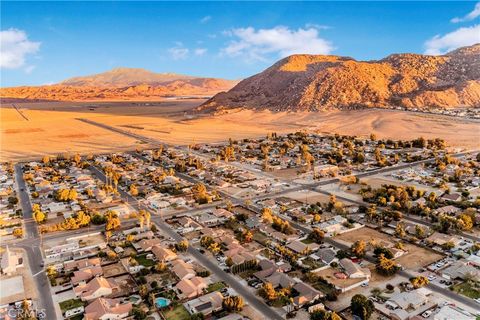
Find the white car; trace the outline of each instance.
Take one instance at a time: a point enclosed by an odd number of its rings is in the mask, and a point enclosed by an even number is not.
[[[427,318],[432,314],[432,311],[430,310],[425,311],[422,315],[422,317]]]
[[[428,280],[431,281],[435,280],[437,277],[434,275],[430,275],[429,277],[428,275]]]

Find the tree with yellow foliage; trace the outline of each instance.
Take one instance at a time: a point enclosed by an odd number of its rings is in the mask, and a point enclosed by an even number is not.
[[[366,250],[366,245],[365,241],[361,240],[358,240],[352,244],[351,249],[352,255],[353,253],[356,257],[361,258],[365,256]]]
[[[410,283],[412,284],[415,289],[417,289],[424,286],[428,284],[429,282],[428,278],[424,276],[417,276],[410,279]]]
[[[277,292],[273,286],[272,283],[268,282],[265,282],[262,286],[260,290],[260,295],[270,302],[275,301],[277,298]]]
[[[263,208],[261,214],[262,212],[262,221],[266,223],[272,223],[273,221],[273,210],[267,207],[265,208]]]

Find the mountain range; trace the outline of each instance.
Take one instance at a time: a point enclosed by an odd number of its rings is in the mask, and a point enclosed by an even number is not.
[[[420,108],[438,107],[443,108],[480,107],[480,43],[472,46],[460,48],[444,55],[434,56],[415,54],[393,54],[381,60],[358,61],[353,58],[329,55],[315,55],[297,54],[284,58],[262,72],[239,82],[215,78],[205,78],[169,73],[155,73],[143,69],[129,68],[118,68],[102,73],[89,76],[72,78],[53,85],[0,88],[0,97],[17,99],[78,101],[85,100],[152,100],[172,96],[187,96],[212,97],[196,109],[200,111],[218,111],[238,108],[267,109],[275,111],[310,111],[334,109],[352,109],[368,107],[387,107]]]
[[[460,48],[444,55],[434,56],[415,54],[394,54],[380,60],[370,61],[358,61],[351,58],[327,55],[292,55],[279,61],[264,71],[240,82],[228,92],[219,93],[199,107],[198,110],[217,111],[238,108],[270,109],[276,111],[309,111],[333,109],[351,109],[369,107],[427,108],[432,107],[448,108],[465,107],[480,107],[480,43],[472,46]]]
[[[232,88],[238,81],[213,78],[196,77],[171,73],[155,73],[144,69],[134,68],[116,68],[106,72],[88,76],[71,78],[54,85],[13,87],[0,89],[0,97],[33,100],[87,101],[96,100],[154,100],[162,97],[177,96],[211,96],[219,92]]]

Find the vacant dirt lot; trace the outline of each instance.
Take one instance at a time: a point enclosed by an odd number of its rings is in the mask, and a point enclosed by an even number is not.
[[[407,253],[395,260],[407,269],[418,269],[442,258],[443,256],[439,254],[412,244],[404,243]],[[362,240],[366,242],[373,240],[378,242],[383,240],[395,243],[396,239],[385,234],[365,226],[364,228],[336,236],[335,238],[345,242],[352,243],[358,240]]]
[[[0,108],[1,126],[0,140],[2,161],[11,160],[39,158],[46,154],[55,155],[59,153],[98,153],[147,147],[143,142],[79,121],[78,118],[85,118],[131,131],[164,142],[184,145],[192,143],[225,141],[230,137],[234,139],[264,136],[269,132],[286,133],[301,130],[311,130],[321,133],[333,133],[366,136],[373,132],[380,138],[411,139],[421,136],[428,138],[444,138],[450,145],[477,148],[480,135],[477,121],[399,111],[383,110],[332,111],[324,112],[301,112],[297,113],[242,110],[216,116],[193,114],[189,111],[204,101],[196,100],[166,100],[158,102],[141,103],[133,102],[61,102],[15,103],[21,112],[16,111],[11,104],[6,103]]]

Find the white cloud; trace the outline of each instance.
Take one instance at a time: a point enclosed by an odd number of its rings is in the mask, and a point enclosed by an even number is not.
[[[0,31],[0,68],[14,69],[24,67],[26,60],[26,56],[38,52],[41,43],[29,41],[27,35],[24,31],[16,29],[9,29],[7,30]]]
[[[175,47],[169,48],[168,51],[174,60],[183,60],[187,58],[189,53],[189,49],[182,46],[182,43],[178,42],[177,42]]]
[[[425,54],[434,55],[440,55],[460,47],[472,45],[480,42],[480,25],[475,25],[473,26],[460,28],[444,35],[437,35],[425,42],[425,48],[426,46]]]
[[[207,51],[207,49],[205,48],[197,48],[194,50],[194,54],[198,56],[200,56],[204,55]]]
[[[206,16],[200,19],[200,23],[204,24],[210,21],[212,17],[210,16]]]
[[[221,53],[230,56],[243,56],[248,60],[265,60],[267,55],[272,54],[276,54],[281,57],[283,57],[294,54],[329,54],[334,48],[330,42],[319,37],[318,29],[314,27],[304,28],[300,28],[297,30],[292,30],[287,27],[281,26],[277,26],[270,29],[260,29],[256,30],[252,27],[234,29],[224,32],[225,35],[237,38],[230,42],[226,47],[221,50]]]
[[[463,17],[456,17],[452,19],[451,20],[452,23],[457,23],[466,21],[470,21],[475,19],[480,16],[480,2],[479,2],[475,5],[474,9]]]

